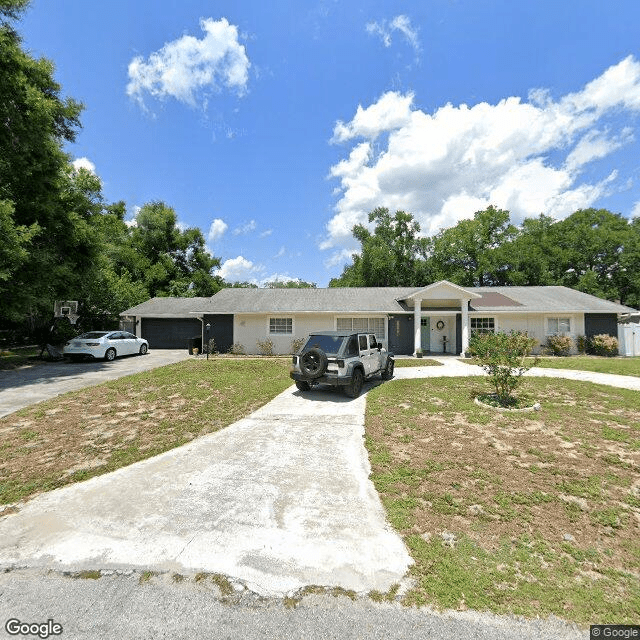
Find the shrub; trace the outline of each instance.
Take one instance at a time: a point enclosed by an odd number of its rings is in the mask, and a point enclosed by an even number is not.
[[[246,353],[245,349],[243,345],[237,342],[233,344],[229,350],[229,353],[233,355],[246,355]]]
[[[581,335],[576,338],[576,343],[577,349],[580,354],[584,354],[587,350],[588,345],[588,341],[586,337]]]
[[[210,354],[214,354],[219,352],[215,343],[215,339],[214,338],[210,338],[208,344],[208,353]]]
[[[294,338],[291,342],[291,353],[294,354],[301,350],[305,343],[305,339],[303,338]]]
[[[551,354],[555,356],[568,356],[573,345],[573,341],[569,336],[555,335],[547,337],[547,347]]]
[[[591,337],[590,342],[591,351],[596,355],[610,357],[618,355],[618,341],[615,337],[605,334],[602,334]]]
[[[260,354],[264,356],[270,356],[274,355],[274,345],[273,341],[269,338],[268,338],[263,341],[257,340],[257,346]]]
[[[525,359],[531,352],[536,343],[535,339],[530,337],[525,333],[511,331],[509,334],[499,332],[495,333],[475,334],[471,337],[470,353],[480,361],[480,365],[489,376],[489,380],[495,391],[496,398],[501,406],[508,406],[513,403],[512,393],[520,383],[522,375],[536,363],[537,359],[532,363],[526,363]]]

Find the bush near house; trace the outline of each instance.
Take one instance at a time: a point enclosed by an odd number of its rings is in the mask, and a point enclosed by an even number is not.
[[[551,355],[558,356],[569,356],[573,344],[573,340],[569,336],[553,335],[548,337],[546,346]]]
[[[517,405],[517,400],[512,393],[520,383],[522,375],[534,365],[536,361],[524,360],[531,352],[537,341],[524,333],[513,331],[507,334],[502,332],[490,333],[477,333],[472,336],[470,343],[470,354],[480,361],[480,365],[488,375],[495,392],[494,398],[499,406],[506,407]]]
[[[588,345],[588,340],[585,336],[581,335],[576,338],[576,343],[577,349],[580,354],[582,354],[586,353]]]
[[[618,355],[618,341],[615,337],[605,334],[601,334],[592,337],[589,341],[590,346],[590,350],[593,354],[601,356],[612,357]]]
[[[260,354],[264,356],[274,356],[274,350],[275,346],[273,342],[270,338],[268,338],[262,341],[260,340],[257,341],[257,346]]]
[[[304,346],[305,342],[305,338],[294,338],[291,342],[291,353],[292,355],[297,353]]]
[[[246,351],[244,346],[240,343],[237,342],[233,344],[229,350],[230,355],[246,355]]]

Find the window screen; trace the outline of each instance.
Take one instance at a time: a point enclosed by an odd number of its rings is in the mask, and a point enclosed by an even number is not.
[[[371,333],[375,334],[377,339],[381,340],[385,339],[386,318],[380,318],[346,317],[342,318],[337,318],[337,323],[336,328],[340,331],[355,331],[365,333]]]
[[[494,333],[495,329],[495,325],[494,318],[490,317],[484,318],[470,318],[471,329],[472,333]]]
[[[269,318],[269,334],[292,334],[292,318]]]

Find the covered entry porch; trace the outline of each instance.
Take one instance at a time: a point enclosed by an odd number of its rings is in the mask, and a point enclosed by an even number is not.
[[[416,292],[404,301],[408,308],[413,310],[413,344],[414,354],[419,351],[434,353],[463,354],[468,350],[470,333],[469,324],[469,301],[480,298],[480,295],[446,281],[440,281]]]

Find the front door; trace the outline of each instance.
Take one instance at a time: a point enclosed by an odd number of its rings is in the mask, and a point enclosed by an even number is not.
[[[423,352],[430,352],[430,317],[421,317],[421,348]]]

